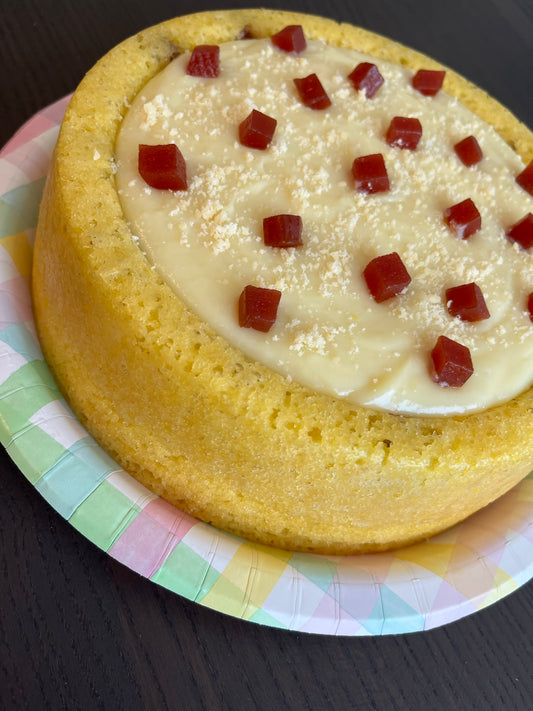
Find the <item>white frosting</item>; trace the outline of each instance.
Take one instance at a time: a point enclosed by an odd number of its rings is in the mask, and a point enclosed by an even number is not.
[[[524,168],[520,159],[490,127],[442,91],[435,97],[425,97],[411,87],[411,73],[400,67],[313,41],[299,57],[283,53],[267,39],[232,42],[220,47],[221,75],[211,80],[186,75],[189,54],[181,55],[144,87],[125,117],[117,142],[117,182],[125,214],[143,251],[168,283],[211,326],[244,353],[292,379],[357,403],[399,412],[452,414],[486,409],[527,389],[533,383],[533,326],[526,311],[526,297],[533,289],[533,255],[508,241],[504,232],[533,208],[533,200],[513,179]],[[149,189],[137,172],[138,144],[177,143],[187,163],[189,186],[183,193]],[[441,333],[469,347],[475,368],[473,376],[460,388],[441,387],[432,381],[429,354]],[[378,305],[369,294],[361,273],[371,258],[395,251],[400,254],[413,280],[404,293]],[[238,326],[236,301],[247,283],[282,290],[277,322],[267,334]],[[474,281],[482,288],[491,317],[471,324],[450,316],[445,305],[444,289]],[[304,246],[290,249],[273,249],[262,244],[262,218],[283,212],[302,216]],[[355,191],[350,170],[355,157],[382,152],[391,182],[390,192],[368,195]],[[264,151],[245,148],[238,142],[238,126],[254,107],[279,121],[270,147]],[[459,240],[442,220],[445,208],[471,197],[482,215],[482,229],[467,240]],[[416,152],[388,146],[383,137],[393,116],[417,116],[423,125],[423,135]],[[314,111],[300,103],[293,80],[316,71],[333,104],[326,111]],[[386,82],[371,100],[354,90],[347,76],[360,61],[375,61]],[[485,155],[477,167],[465,168],[452,149],[455,142],[475,134]]]

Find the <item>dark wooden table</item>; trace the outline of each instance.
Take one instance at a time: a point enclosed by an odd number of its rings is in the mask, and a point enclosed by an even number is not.
[[[2,451],[0,458],[0,708],[8,710],[171,709],[392,709],[525,710],[533,708],[532,640],[533,636],[533,582],[476,615],[428,632],[386,637],[334,638],[279,631],[230,618],[182,599],[121,566],[86,540],[46,504]],[[85,71],[107,50],[131,33],[175,15],[222,7],[223,3],[159,0],[2,0],[0,7],[0,145],[36,111],[73,90]],[[290,9],[320,14],[362,25],[426,52],[470,78],[508,106],[526,123],[533,127],[533,5],[530,0],[332,0],[328,2],[290,2]],[[236,0],[227,6],[244,7],[254,4]],[[288,8],[289,3],[271,1],[270,7]]]

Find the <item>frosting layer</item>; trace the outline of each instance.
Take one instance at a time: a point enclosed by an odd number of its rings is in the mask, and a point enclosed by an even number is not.
[[[533,329],[526,310],[526,296],[533,288],[533,256],[505,238],[505,230],[533,208],[533,199],[514,182],[523,162],[488,125],[443,92],[428,98],[411,88],[411,73],[382,61],[376,62],[385,82],[373,99],[355,91],[346,76],[367,56],[312,41],[300,56],[280,52],[266,39],[228,43],[220,46],[221,75],[210,80],[186,75],[189,54],[183,54],[147,84],[128,111],[117,141],[117,182],[124,212],[153,266],[200,316],[246,354],[297,381],[360,404],[406,413],[447,414],[481,410],[509,399],[529,387],[533,379]],[[137,173],[138,144],[176,142],[187,161],[189,189],[175,193],[150,189]],[[432,381],[429,354],[439,335],[443,334],[469,347],[475,372],[462,388],[443,388]],[[283,293],[276,323],[267,335],[238,327],[236,302],[246,283],[278,289]],[[395,251],[400,254],[413,280],[404,293],[378,305],[370,295],[361,273],[372,258]],[[444,295],[447,288],[474,281],[482,288],[491,318],[472,324],[449,315]],[[391,185],[390,192],[370,195],[355,191],[350,168],[356,156],[383,153]],[[299,214],[303,222],[303,246],[287,249],[265,247],[262,236],[262,218],[281,213]],[[278,120],[273,140],[266,151],[248,149],[238,142],[238,127],[254,107]],[[471,197],[482,215],[482,229],[467,240],[459,240],[442,219],[446,208]],[[386,130],[393,116],[418,117],[424,132],[415,152],[386,144]],[[327,110],[315,111],[301,104],[293,80],[316,72],[333,103]],[[476,135],[485,156],[475,168],[462,165],[452,146],[468,135]]]

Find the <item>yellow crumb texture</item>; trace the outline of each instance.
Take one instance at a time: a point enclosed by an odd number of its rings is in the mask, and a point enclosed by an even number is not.
[[[507,491],[533,468],[533,397],[531,389],[504,405],[466,417],[405,417],[361,408],[292,383],[258,363],[250,361],[202,322],[155,273],[135,244],[122,213],[114,178],[115,138],[128,105],[146,82],[178,53],[199,44],[220,43],[238,38],[245,27],[255,37],[268,36],[290,24],[302,24],[307,37],[352,48],[417,69],[437,67],[435,61],[367,31],[319,17],[257,9],[197,14],[171,20],[128,39],[105,56],[86,76],[72,98],[61,130],[41,208],[34,255],[33,288],[36,323],[47,362],[76,414],[99,443],[134,477],[179,508],[225,530],[280,548],[338,554],[377,551],[424,539],[460,521]],[[444,87],[498,131],[527,162],[533,157],[533,135],[499,104],[464,79],[448,70]]]

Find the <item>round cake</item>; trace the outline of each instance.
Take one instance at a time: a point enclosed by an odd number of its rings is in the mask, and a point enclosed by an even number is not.
[[[471,348],[474,364],[463,380],[475,372],[468,384],[438,381],[438,348],[434,348],[433,368],[422,391],[445,399],[437,406],[405,396],[385,399],[380,395],[346,396],[344,382],[330,390],[330,378],[296,374],[261,354],[281,336],[281,327],[247,326],[246,306],[236,304],[230,320],[247,341],[234,340],[217,314],[211,319],[176,287],[138,235],[127,205],[141,200],[125,195],[138,178],[121,177],[123,130],[127,130],[131,106],[140,96],[148,125],[171,111],[148,86],[168,66],[189,67],[195,48],[219,48],[224,62],[226,46],[261,40],[258,51],[295,59],[307,51],[289,42],[306,40],[320,59],[320,45],[367,54],[366,67],[389,63],[414,76],[421,68],[442,81],[443,68],[427,57],[362,29],[308,15],[256,9],[195,14],[166,22],[130,38],[107,54],[89,73],[72,96],[60,133],[42,202],[34,252],[33,293],[36,324],[46,361],[75,414],[100,444],[131,475],[178,508],[221,529],[267,545],[330,554],[356,554],[401,546],[429,537],[457,523],[505,493],[533,469],[533,379],[521,362],[529,360],[533,307],[522,304],[516,310],[519,355],[495,366],[491,397],[486,402],[476,346]],[[502,106],[460,76],[446,68],[444,91],[489,125],[512,150],[513,176],[526,175],[517,189],[533,209],[528,163],[533,157],[533,134]],[[533,292],[533,256],[524,233],[533,217],[529,215],[513,240],[503,239],[527,292]],[[364,298],[394,322],[415,290],[408,279],[399,282],[393,295],[380,296],[365,269],[369,293]],[[191,158],[187,185],[163,191],[179,201],[171,228],[184,231],[189,214],[182,211],[202,167]],[[317,355],[317,339],[295,331],[282,297],[280,319],[291,323],[292,353],[308,349]],[[460,333],[480,332],[488,318],[478,302],[475,316],[459,318]],[[284,265],[308,248],[295,242],[273,246]],[[415,151],[404,150],[405,132],[392,149],[399,165],[409,166]],[[437,299],[435,307],[443,310],[442,323],[458,323],[451,310],[452,296]],[[211,57],[200,56],[200,83],[210,82]],[[376,83],[359,92],[361,106],[371,107]],[[460,398],[477,378],[479,394],[466,406]],[[410,274],[416,272],[416,243],[404,257]],[[449,238],[466,250],[476,240],[467,233]],[[335,94],[331,82],[326,88],[335,103],[349,91],[340,81]],[[194,204],[191,210],[212,223],[213,211]],[[349,179],[340,181],[344,190],[358,179],[355,160]],[[304,110],[324,116],[330,105],[315,105]],[[452,216],[446,212],[442,230],[457,229]],[[338,354],[323,371],[342,371]],[[517,390],[504,397],[506,372]],[[273,146],[280,153],[282,142],[279,119]],[[256,145],[249,150],[250,163],[258,152],[276,152]],[[499,323],[503,350],[511,333]],[[381,197],[364,190],[359,204]],[[501,212],[511,230],[510,202]],[[486,261],[501,261],[492,246]],[[220,242],[207,255],[228,251]],[[304,216],[304,240],[312,233]],[[254,104],[239,97],[243,111]],[[186,155],[190,145],[176,140]],[[227,115],[242,123],[238,111]],[[492,318],[499,307],[489,302]],[[232,252],[227,269],[235,267]]]

